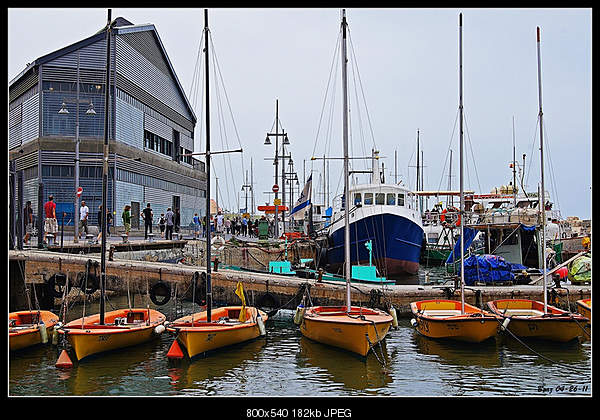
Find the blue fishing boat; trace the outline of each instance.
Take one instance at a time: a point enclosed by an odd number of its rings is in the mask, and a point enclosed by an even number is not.
[[[386,184],[379,166],[379,153],[373,150],[371,178],[369,183],[350,186],[349,193],[352,203],[349,210],[350,228],[350,260],[353,265],[365,265],[369,263],[370,251],[364,246],[368,241],[372,241],[372,260],[379,272],[389,278],[405,275],[412,275],[418,272],[420,256],[424,240],[424,233],[420,213],[417,206],[417,196],[404,186],[397,184]],[[336,272],[343,267],[344,259],[344,196],[339,200],[334,200],[334,212],[327,236],[327,246],[325,260],[327,271]]]

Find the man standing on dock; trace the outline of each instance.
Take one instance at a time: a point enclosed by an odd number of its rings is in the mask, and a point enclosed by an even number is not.
[[[85,231],[86,237],[88,233],[88,219],[89,209],[84,200],[82,200],[80,210],[79,232],[80,238],[81,240],[81,235],[82,229]]]
[[[174,225],[174,217],[175,215],[169,206],[165,215],[166,219],[166,232],[165,239],[170,240],[172,240],[172,237]]]
[[[153,213],[152,211],[150,203],[147,203],[147,207],[143,210],[141,215],[144,220],[145,227],[144,230],[145,240],[147,240],[148,231],[148,229],[151,234],[152,232]]]
[[[56,205],[53,201],[53,195],[49,195],[48,199],[49,201],[45,203],[44,207],[45,211],[45,215],[44,234],[43,242],[46,243],[47,235],[50,234],[54,235],[57,233],[58,229],[56,217]]]

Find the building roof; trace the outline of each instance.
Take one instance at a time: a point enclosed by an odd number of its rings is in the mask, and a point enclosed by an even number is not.
[[[138,24],[136,25],[121,17],[118,17],[113,20],[113,27],[116,34],[121,34],[145,31],[151,32],[155,38],[160,48],[164,59],[176,84],[195,123],[197,119],[183,88],[177,76],[154,24]],[[95,34],[89,37],[70,45],[40,57],[27,65],[25,69],[12,79],[9,83],[9,89],[31,71],[43,64],[104,39],[107,28],[106,26]]]

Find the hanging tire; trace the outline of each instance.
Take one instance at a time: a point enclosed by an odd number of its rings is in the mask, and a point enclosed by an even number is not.
[[[51,276],[46,283],[47,287],[47,291],[55,298],[63,298],[63,290],[66,284],[66,280],[67,278],[66,274],[62,273],[56,273]]]
[[[82,273],[78,288],[79,287],[85,294],[92,294],[97,291],[100,285],[100,278],[94,274],[88,274],[86,283],[86,273]]]
[[[195,272],[193,278],[193,282],[195,279],[195,287],[193,299],[194,303],[198,304],[198,305],[202,306],[206,305],[206,272]]]
[[[149,295],[151,300],[155,305],[160,306],[165,305],[170,300],[171,294],[171,289],[170,284],[163,282],[158,282],[151,287],[149,291]]]
[[[270,311],[266,311],[269,317],[274,316],[278,311],[280,303],[278,298],[274,295],[268,292],[267,292],[262,295],[256,300],[256,307],[262,310],[267,309],[271,309]]]

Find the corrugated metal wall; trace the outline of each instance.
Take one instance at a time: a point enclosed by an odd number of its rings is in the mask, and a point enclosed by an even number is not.
[[[115,129],[116,133],[116,140],[135,147],[141,150],[144,150],[144,116],[143,112],[137,109],[123,100],[117,97],[116,100],[116,125]]]

